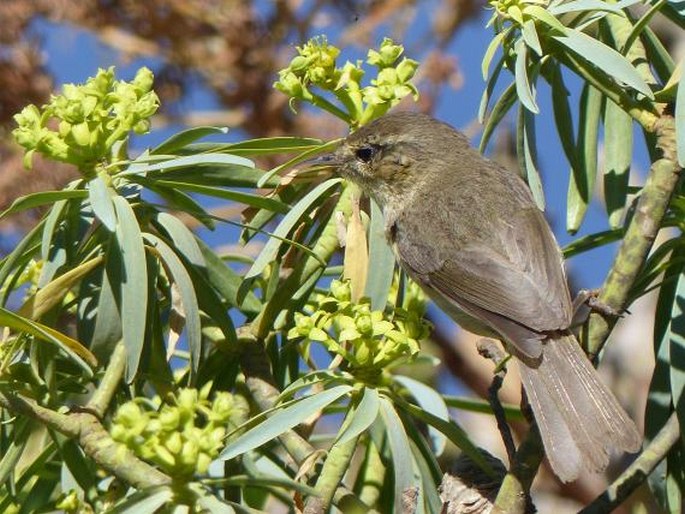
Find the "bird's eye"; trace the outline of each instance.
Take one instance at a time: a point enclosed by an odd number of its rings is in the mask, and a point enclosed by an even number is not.
[[[357,149],[355,153],[356,158],[361,161],[365,163],[369,163],[373,159],[377,152],[378,147],[370,145],[368,146],[364,146]]]

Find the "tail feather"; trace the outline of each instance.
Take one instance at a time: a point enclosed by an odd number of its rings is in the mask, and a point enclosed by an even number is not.
[[[563,335],[545,342],[542,358],[536,366],[526,362],[519,366],[523,384],[539,428],[547,456],[555,473],[564,482],[575,480],[584,469],[594,472],[602,471],[608,465],[610,452],[615,451],[635,452],[641,447],[641,437],[634,423],[625,412],[609,389],[602,382],[599,376],[572,335]]]

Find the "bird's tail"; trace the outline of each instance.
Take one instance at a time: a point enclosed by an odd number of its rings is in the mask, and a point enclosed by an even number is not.
[[[584,469],[594,472],[604,471],[609,461],[609,454],[613,451],[636,452],[641,446],[641,437],[634,423],[620,405],[614,395],[603,383],[573,336],[568,334],[546,340],[541,359],[537,365],[519,364],[522,382],[539,428],[545,450],[553,470],[563,482],[574,481]]]

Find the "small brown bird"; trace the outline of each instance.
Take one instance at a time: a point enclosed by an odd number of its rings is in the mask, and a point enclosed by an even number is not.
[[[331,163],[342,176],[356,183],[383,208],[386,235],[403,269],[444,310],[464,328],[478,334],[501,339],[518,362],[523,385],[539,427],[545,450],[555,474],[564,482],[575,480],[584,468],[595,473],[607,467],[611,450],[638,451],[642,440],[634,424],[587,359],[571,331],[572,305],[559,247],[541,211],[537,207],[525,182],[516,174],[487,159],[472,148],[464,135],[447,125],[423,114],[401,112],[385,115],[350,135],[333,154]]]

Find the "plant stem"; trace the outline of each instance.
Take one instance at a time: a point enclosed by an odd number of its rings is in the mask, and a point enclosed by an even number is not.
[[[609,512],[617,507],[645,481],[650,474],[665,457],[669,451],[680,439],[680,429],[676,413],[673,413],[656,436],[640,455],[606,490],[591,503],[579,512],[579,514],[599,514]]]
[[[124,374],[126,363],[126,349],[121,340],[115,347],[101,381],[85,408],[91,412],[99,418],[103,417],[113,397]]]
[[[0,393],[0,406],[16,414],[26,416],[36,420],[48,427],[76,440],[86,454],[91,458],[101,467],[115,476],[134,487],[139,489],[171,483],[171,479],[152,466],[137,458],[130,450],[115,442],[101,424],[95,415],[89,412],[77,412],[66,414],[59,413],[38,405],[35,401],[14,394]]]
[[[315,486],[318,496],[309,496],[305,504],[304,514],[315,514],[328,511],[336,491],[349,467],[350,462],[356,450],[358,438],[355,438],[343,444],[334,444],[331,448],[325,460]]]

